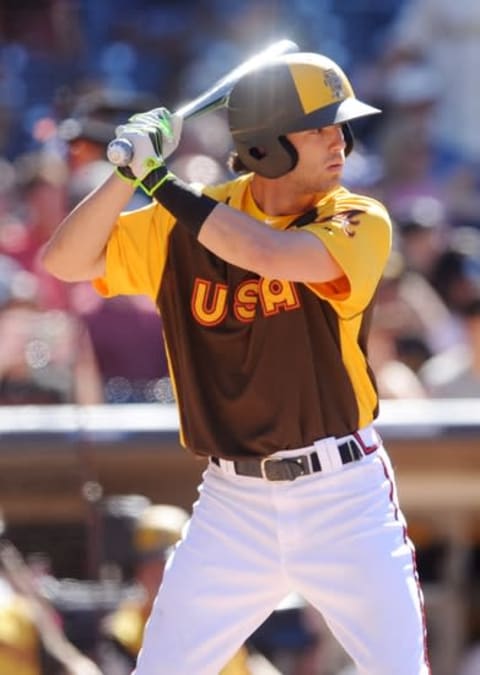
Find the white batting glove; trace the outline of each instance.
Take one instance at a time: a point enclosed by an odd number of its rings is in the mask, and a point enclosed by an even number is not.
[[[164,163],[164,159],[171,155],[178,146],[181,134],[183,119],[179,116],[172,114],[164,106],[146,112],[133,115],[127,124],[116,127],[116,139],[127,139],[133,148],[133,156],[128,165],[134,177],[140,181],[147,176],[150,172]],[[126,171],[120,171],[126,178],[130,177]]]

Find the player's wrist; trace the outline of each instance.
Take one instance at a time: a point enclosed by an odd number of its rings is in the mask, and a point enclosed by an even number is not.
[[[139,184],[142,189],[148,196],[152,197],[156,191],[160,189],[164,183],[172,178],[175,178],[174,174],[168,171],[166,165],[162,162],[161,164],[148,173],[140,180]]]
[[[148,194],[152,196],[174,216],[179,224],[185,227],[197,238],[205,221],[219,202],[203,194],[195,192],[190,186],[182,181],[172,173],[163,165],[147,176],[151,185],[145,191],[149,190]]]
[[[117,166],[115,169],[115,174],[122,180],[128,183],[133,184],[137,181],[137,178],[129,166]]]

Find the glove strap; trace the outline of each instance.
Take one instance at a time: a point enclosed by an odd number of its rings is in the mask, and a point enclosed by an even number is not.
[[[154,196],[154,192],[162,186],[168,180],[175,178],[174,174],[170,173],[164,164],[161,165],[145,176],[139,183],[140,186],[147,195],[151,197]]]
[[[119,167],[121,166],[115,168],[115,172],[118,177],[125,181],[129,183],[135,183],[137,179],[135,175],[129,166]]]
[[[168,171],[164,164],[148,174],[140,183],[143,190],[168,210],[176,219],[178,223],[185,227],[197,238],[204,222],[217,205],[217,201],[205,195],[197,193],[187,184]]]

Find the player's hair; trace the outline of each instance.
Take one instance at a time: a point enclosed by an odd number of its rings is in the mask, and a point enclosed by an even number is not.
[[[237,151],[231,151],[227,159],[227,169],[234,174],[240,175],[242,174],[249,173],[251,170],[244,164],[239,155]]]

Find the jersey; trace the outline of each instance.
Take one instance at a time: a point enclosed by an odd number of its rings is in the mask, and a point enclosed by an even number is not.
[[[121,214],[108,242],[105,277],[94,281],[95,288],[105,296],[140,293],[150,295],[161,314],[172,382],[178,405],[182,443],[197,455],[230,458],[265,456],[277,451],[307,446],[320,438],[345,435],[372,422],[378,411],[378,395],[374,377],[367,362],[367,339],[374,295],[389,254],[391,243],[391,225],[386,209],[377,201],[339,187],[326,194],[308,213],[272,218],[261,212],[251,196],[251,174],[205,190],[206,194],[279,229],[302,227],[321,239],[344,271],[344,275],[330,283],[297,283],[280,279],[265,279],[252,272],[229,264],[206,249],[157,202],[140,210]]]

